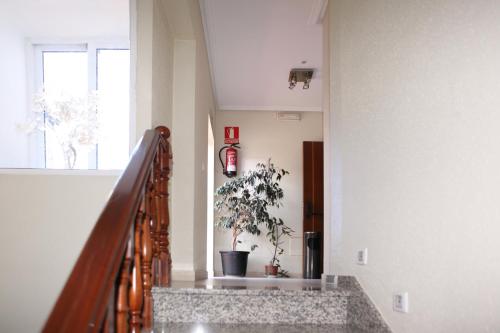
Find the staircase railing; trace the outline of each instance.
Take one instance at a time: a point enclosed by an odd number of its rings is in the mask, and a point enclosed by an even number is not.
[[[116,184],[110,197],[87,241],[45,325],[43,332],[139,332],[152,327],[153,319],[153,303],[151,291],[153,285],[166,286],[170,283],[170,269],[171,263],[168,236],[169,217],[168,210],[168,185],[171,155],[168,139],[170,134],[166,127],[158,127],[154,130],[147,130],[137,146],[127,167]]]

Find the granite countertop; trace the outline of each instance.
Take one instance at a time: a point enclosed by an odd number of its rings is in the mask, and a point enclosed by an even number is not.
[[[154,287],[153,292],[160,294],[184,294],[237,295],[268,296],[294,296],[298,295],[305,296],[325,297],[338,296],[348,296],[361,290],[359,285],[353,277],[349,276],[339,276],[335,284],[322,284],[318,281],[307,282],[307,281],[290,279],[272,280],[259,279],[261,280],[245,279],[218,280],[214,284],[212,280],[210,283],[175,283],[170,287]]]

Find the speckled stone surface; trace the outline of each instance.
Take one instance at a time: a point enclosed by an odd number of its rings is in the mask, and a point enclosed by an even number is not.
[[[236,324],[192,323],[156,323],[154,329],[154,333],[162,333],[166,332],[173,333],[366,333],[358,328],[339,325],[318,325],[298,324],[294,325],[284,324]]]
[[[347,296],[302,295],[298,292],[279,292],[274,291],[270,293],[260,292],[244,293],[246,294],[229,292],[203,293],[199,292],[193,293],[171,293],[163,291],[154,295],[155,320],[162,322],[174,322],[231,323],[271,323],[276,324],[283,323],[300,323],[345,324],[347,319]]]
[[[261,328],[269,326],[273,327],[273,332],[279,332],[280,326],[284,329],[289,325],[298,328],[307,327],[312,330],[298,330],[302,332],[320,332],[324,329],[333,332],[358,332],[386,333],[390,330],[354,277],[339,276],[333,284],[321,285],[320,281],[295,280],[291,279],[280,281],[253,280],[253,279],[208,281],[201,283],[178,283],[169,288],[153,288],[155,322],[175,328],[172,332],[189,332],[190,323],[211,323],[205,327],[210,331],[214,326],[220,329],[212,332],[227,332],[221,329],[235,323],[240,328],[251,323]],[[263,329],[257,332],[268,332]],[[294,332],[292,329],[285,332]]]
[[[349,298],[347,317],[347,324],[352,327],[355,327],[367,332],[386,333],[391,333],[391,330],[367,295],[363,291],[358,282],[355,279],[353,283],[357,284]]]

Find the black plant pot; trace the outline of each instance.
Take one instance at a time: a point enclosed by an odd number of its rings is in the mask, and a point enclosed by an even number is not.
[[[224,276],[232,276],[245,277],[246,273],[249,251],[220,251],[222,263],[223,272]]]

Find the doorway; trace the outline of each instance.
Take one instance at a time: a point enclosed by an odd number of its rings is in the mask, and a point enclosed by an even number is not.
[[[304,141],[303,144],[303,234],[303,240],[306,232],[316,232],[320,233],[320,251],[319,266],[320,274],[323,274],[324,242],[324,204],[323,200],[324,196],[323,152],[323,142],[313,141]]]

